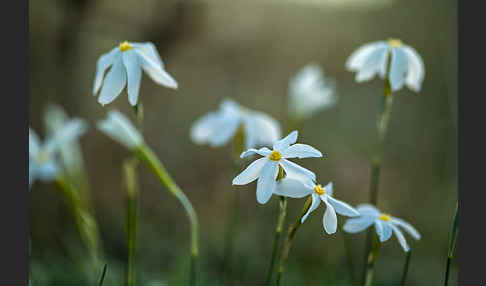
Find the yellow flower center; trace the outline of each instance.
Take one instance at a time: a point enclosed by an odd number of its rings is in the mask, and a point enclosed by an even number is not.
[[[402,46],[403,43],[402,42],[400,39],[393,38],[389,38],[391,39],[388,39],[388,43],[391,47],[396,48]]]
[[[391,217],[391,215],[384,213],[382,213],[379,218],[381,220],[386,221],[390,221]]]
[[[119,47],[121,52],[125,52],[125,51],[133,49],[132,48],[132,46],[126,41],[122,43],[120,43]]]
[[[321,186],[323,185],[318,184],[320,185],[316,185],[314,188],[315,193],[317,193],[319,195],[325,194],[325,188]]]
[[[41,165],[42,165],[48,162],[49,158],[48,153],[43,151],[39,151],[36,158],[38,163]]]
[[[279,151],[275,150],[269,155],[269,159],[273,161],[279,161],[282,157],[281,153]]]

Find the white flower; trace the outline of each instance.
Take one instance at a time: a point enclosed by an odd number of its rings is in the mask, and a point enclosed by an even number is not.
[[[62,145],[67,144],[74,141],[86,131],[86,125],[84,121],[80,119],[74,119],[67,122],[53,133],[42,143],[36,133],[29,127],[29,188],[36,179],[44,181],[51,181],[58,175],[61,170],[58,160],[58,154]]]
[[[323,227],[328,234],[332,234],[336,232],[337,228],[337,219],[336,212],[341,215],[352,217],[359,216],[359,212],[348,204],[332,197],[333,193],[333,186],[332,182],[328,183],[324,188],[319,184],[315,184],[312,180],[299,178],[290,175],[278,182],[276,187],[275,194],[293,198],[301,198],[310,195],[312,196],[312,202],[306,214],[302,217],[301,222],[304,223],[310,213],[316,209],[322,200],[326,205],[326,210],[323,216]]]
[[[253,148],[265,145],[270,145],[281,137],[281,133],[280,126],[276,120],[269,116],[263,113],[245,108],[234,101],[226,98],[221,104],[219,110],[215,112],[211,112],[203,116],[194,123],[190,131],[191,139],[198,144],[204,144],[209,143],[211,146],[216,147],[226,144],[237,132],[240,127],[243,126],[245,136],[245,149]]]
[[[290,112],[294,117],[304,119],[311,116],[322,109],[329,108],[335,105],[337,101],[337,97],[335,95],[335,85],[324,77],[324,74],[322,68],[316,64],[309,64],[301,69],[289,82],[289,104]]]
[[[164,70],[164,65],[154,45],[150,42],[140,43],[133,43],[125,41],[98,59],[93,90],[93,95],[97,94],[101,87],[101,91],[98,100],[99,103],[103,105],[110,103],[118,96],[127,85],[129,103],[133,106],[137,105],[140,84],[142,73],[142,69],[158,84],[171,88],[176,89],[178,85],[176,81]],[[111,65],[111,68],[104,79],[104,73]]]
[[[106,119],[100,121],[97,126],[99,130],[100,130],[108,136],[130,150],[133,150],[143,144],[143,137],[139,132],[133,125],[130,120],[117,110],[109,111]]]
[[[422,82],[424,78],[425,71],[423,61],[414,48],[404,44],[398,39],[390,39],[387,41],[381,41],[365,44],[352,53],[346,63],[346,68],[351,71],[356,71],[356,81],[361,82],[371,80],[377,72],[383,80],[385,76],[389,79],[392,92],[402,88],[404,84],[417,93],[421,88]],[[389,74],[387,76],[387,67],[390,54],[391,57]]]
[[[256,160],[247,167],[247,168],[232,180],[232,185],[244,185],[252,182],[257,179],[257,201],[263,205],[270,199],[272,194],[275,190],[277,182],[276,180],[279,170],[280,165],[286,173],[295,176],[307,177],[315,181],[315,174],[311,171],[304,168],[288,160],[290,158],[299,158],[322,157],[321,152],[311,146],[304,144],[295,144],[298,135],[297,131],[293,131],[286,137],[274,143],[272,151],[265,147],[260,149],[250,149],[242,153],[240,157],[242,158],[255,153],[265,157]]]
[[[377,234],[381,242],[388,240],[391,236],[394,233],[403,249],[407,252],[409,251],[409,247],[400,228],[401,228],[411,235],[414,239],[419,240],[421,237],[417,230],[411,225],[403,220],[381,212],[373,206],[368,204],[363,204],[356,207],[360,214],[360,217],[356,218],[348,219],[343,227],[346,232],[353,233],[361,232],[373,224]]]

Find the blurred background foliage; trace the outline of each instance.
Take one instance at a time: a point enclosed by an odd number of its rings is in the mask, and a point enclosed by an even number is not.
[[[230,97],[248,107],[268,113],[280,121],[285,131],[288,80],[303,66],[312,62],[322,65],[327,76],[335,79],[339,100],[337,107],[321,112],[304,123],[300,131],[300,142],[311,144],[327,154],[327,160],[308,159],[298,163],[315,171],[322,183],[333,180],[337,197],[354,205],[368,201],[370,162],[376,142],[376,122],[383,82],[379,80],[357,85],[352,74],[344,69],[345,60],[359,45],[396,36],[413,47],[423,56],[426,69],[424,84],[418,95],[406,89],[396,93],[383,164],[378,207],[413,223],[424,237],[417,243],[409,239],[413,252],[407,285],[442,285],[447,252],[449,231],[457,195],[457,1],[337,0],[186,1],[126,0],[45,0],[30,2],[30,125],[44,137],[43,115],[48,103],[61,104],[70,115],[87,119],[91,127],[81,141],[88,172],[96,218],[99,224],[103,250],[108,267],[106,285],[122,285],[126,255],[124,225],[124,196],[121,163],[131,154],[95,129],[94,124],[110,109],[117,108],[134,118],[125,94],[103,109],[91,94],[97,58],[122,41],[152,41],[156,45],[169,73],[179,82],[179,89],[174,91],[156,85],[144,74],[140,92],[145,108],[144,136],[194,204],[201,224],[200,285],[230,285],[222,275],[223,242],[226,222],[230,213],[233,171],[230,146],[217,149],[193,144],[189,138],[189,127],[199,116],[216,109],[223,98]],[[141,194],[137,262],[137,285],[186,285],[189,259],[189,226],[182,208],[159,184],[145,168],[140,169]],[[87,253],[77,234],[72,217],[53,185],[37,182],[32,188],[30,205],[31,251],[31,278],[35,285],[91,285],[101,271],[89,268]],[[267,271],[279,203],[275,196],[267,205],[259,205],[255,198],[255,184],[235,188],[241,194],[234,254],[231,264],[233,285],[262,285]],[[351,285],[351,280],[344,250],[343,231],[329,237],[321,228],[322,208],[305,223],[296,237],[282,285]],[[375,285],[398,285],[405,255],[393,237],[383,248],[377,263]],[[363,233],[352,237],[351,249],[357,274],[363,261],[364,237]],[[305,201],[289,200],[287,223],[294,221]],[[457,285],[457,269],[454,261],[450,284]]]

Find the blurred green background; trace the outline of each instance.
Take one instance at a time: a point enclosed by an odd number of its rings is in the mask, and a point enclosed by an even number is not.
[[[100,133],[93,125],[111,109],[118,109],[134,118],[125,93],[104,109],[91,94],[96,62],[99,56],[124,40],[155,43],[168,71],[180,83],[177,92],[158,86],[144,74],[140,92],[145,108],[144,136],[193,203],[199,216],[201,248],[200,285],[231,285],[223,280],[223,245],[226,223],[230,214],[233,171],[230,146],[216,149],[193,144],[188,137],[191,124],[200,116],[217,108],[222,98],[231,97],[245,106],[268,113],[284,124],[286,120],[288,80],[303,66],[312,62],[322,65],[326,75],[336,81],[339,104],[309,119],[300,130],[299,142],[311,144],[327,154],[328,159],[305,159],[298,163],[315,171],[320,182],[334,181],[336,197],[355,205],[367,201],[370,176],[370,160],[377,142],[376,122],[383,82],[378,79],[359,85],[344,67],[345,60],[359,46],[368,42],[395,37],[416,48],[424,60],[426,72],[422,90],[418,95],[405,88],[396,93],[387,141],[380,185],[379,208],[411,222],[423,235],[418,243],[407,237],[413,251],[407,285],[442,285],[448,246],[449,232],[457,194],[457,1],[330,0],[172,1],[141,0],[137,1],[46,0],[30,2],[30,124],[43,138],[43,115],[48,103],[61,104],[71,116],[86,118],[91,129],[81,140],[92,192],[92,197],[108,268],[106,286],[123,284],[125,259],[124,200],[121,164],[131,153]],[[189,225],[182,208],[161,186],[146,168],[140,168],[141,193],[137,261],[137,285],[186,285],[189,259]],[[71,216],[54,185],[37,182],[32,188],[30,206],[31,250],[31,278],[35,285],[89,285],[99,274],[86,269],[87,253],[79,238]],[[256,203],[254,184],[237,188],[240,199],[233,260],[228,264],[232,271],[232,285],[263,285],[270,257],[278,210],[277,197],[265,205]],[[345,254],[342,230],[331,236],[324,233],[321,222],[324,208],[320,208],[298,231],[289,258],[282,285],[352,285]],[[393,237],[382,249],[376,266],[375,285],[399,285],[405,254]],[[351,251],[357,276],[363,262],[365,234],[351,236]],[[296,218],[305,200],[289,200],[286,229]],[[457,269],[454,261],[450,285],[457,285]]]

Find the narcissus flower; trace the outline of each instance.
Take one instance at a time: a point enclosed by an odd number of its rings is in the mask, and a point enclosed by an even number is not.
[[[381,79],[388,78],[391,86],[391,90],[394,91],[401,89],[405,85],[412,90],[416,92],[420,91],[425,72],[424,64],[421,57],[414,48],[404,44],[399,39],[390,39],[387,41],[381,41],[365,44],[352,53],[350,57],[347,59],[346,66],[348,70],[357,72],[356,77],[356,82],[361,82],[371,80],[377,72]],[[390,63],[389,72],[387,72],[388,62]]]
[[[110,110],[106,119],[100,121],[97,126],[99,130],[100,130],[108,136],[130,150],[133,150],[143,144],[143,138],[139,131],[135,127],[128,118],[117,110]]]
[[[279,165],[288,174],[292,174],[293,176],[304,177],[315,180],[316,176],[313,172],[302,167],[288,160],[290,158],[299,158],[322,157],[322,153],[316,149],[306,144],[293,144],[297,141],[298,132],[293,130],[289,135],[273,144],[273,151],[265,147],[258,149],[249,149],[241,154],[241,158],[254,154],[258,154],[265,157],[256,160],[252,163],[241,173],[233,179],[232,185],[244,185],[252,182],[258,179],[256,192],[257,196],[257,201],[261,204],[268,202],[275,190],[277,183],[276,179],[279,171]]]
[[[239,128],[243,128],[245,140],[245,149],[258,147],[271,144],[279,139],[281,135],[280,127],[277,121],[268,115],[263,113],[245,108],[234,101],[230,99],[224,99],[218,111],[211,112],[203,116],[194,123],[190,131],[191,139],[198,144],[204,144],[208,143],[213,147],[221,146],[229,142],[237,132]]]
[[[43,144],[36,133],[29,127],[29,188],[36,179],[44,181],[51,181],[57,176],[62,169],[58,161],[58,156],[60,151],[60,147],[76,140],[86,131],[87,127],[84,121],[80,119],[73,119],[66,122],[63,126],[59,126],[59,129],[49,135]]]
[[[137,105],[140,84],[142,76],[142,69],[157,83],[176,90],[178,86],[177,82],[165,71],[163,63],[154,45],[150,42],[140,43],[133,43],[125,41],[107,53],[102,55],[97,62],[96,72],[93,89],[93,95],[96,95],[101,87],[101,91],[98,98],[98,102],[103,105],[110,103],[121,93],[123,89],[127,86],[127,90],[129,103],[133,106]],[[111,65],[111,68],[104,78],[105,72]]]
[[[334,83],[325,78],[322,68],[316,64],[309,64],[301,69],[289,82],[289,110],[291,115],[295,118],[299,118],[304,119],[310,117],[319,111],[334,106],[337,102],[337,98],[335,94],[335,87]]]
[[[286,177],[277,183],[275,194],[293,198],[301,198],[310,195],[312,196],[312,202],[308,210],[301,220],[302,224],[306,220],[310,213],[316,210],[322,200],[326,205],[326,210],[323,216],[323,226],[325,231],[329,234],[335,233],[337,229],[337,213],[344,216],[352,217],[359,216],[359,212],[355,209],[346,203],[336,199],[333,196],[333,186],[332,181],[323,187],[319,184],[315,184],[312,180],[308,179],[296,178],[291,175]]]
[[[394,233],[403,249],[407,252],[409,251],[409,247],[401,230],[402,229],[409,234],[416,240],[419,240],[421,237],[417,230],[407,222],[403,220],[381,212],[373,206],[368,204],[362,204],[357,207],[358,212],[360,213],[360,217],[348,219],[343,227],[344,231],[351,233],[357,233],[362,231],[373,225],[374,225],[377,234],[381,242],[387,241],[392,235]]]

